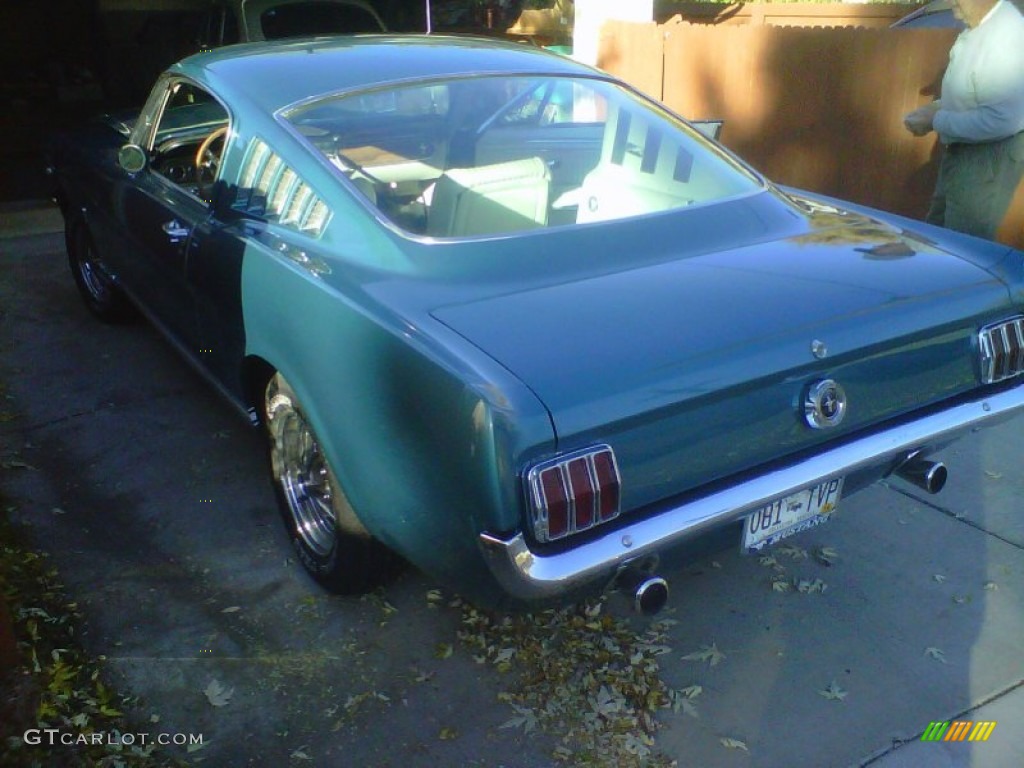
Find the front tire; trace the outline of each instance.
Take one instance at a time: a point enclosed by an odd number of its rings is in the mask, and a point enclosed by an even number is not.
[[[267,430],[270,464],[274,488],[287,529],[299,559],[316,581],[329,590],[344,594],[363,593],[385,582],[393,572],[396,559],[392,553],[365,531],[327,460],[318,437],[307,419],[303,408],[291,387],[280,373],[275,373],[267,384],[264,397],[264,422]]]
[[[65,239],[70,268],[78,290],[84,302],[91,313],[103,322],[117,324],[127,322],[134,318],[135,312],[127,298],[110,276],[94,245],[93,240],[86,224],[80,217],[74,217],[65,224]]]

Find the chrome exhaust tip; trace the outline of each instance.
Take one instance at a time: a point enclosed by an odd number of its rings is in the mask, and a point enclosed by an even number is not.
[[[660,612],[666,604],[669,596],[669,588],[666,579],[649,572],[636,568],[627,568],[619,573],[617,580],[617,589],[631,600],[634,611],[644,616],[652,616]]]
[[[948,477],[947,468],[940,462],[928,460],[914,453],[908,459],[898,466],[895,472],[899,477],[931,494],[937,494],[944,486]]]

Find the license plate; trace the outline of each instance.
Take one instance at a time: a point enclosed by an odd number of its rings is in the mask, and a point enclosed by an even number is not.
[[[843,478],[835,478],[767,504],[747,516],[744,522],[742,549],[748,553],[756,552],[785,538],[827,521],[839,502],[843,483]]]

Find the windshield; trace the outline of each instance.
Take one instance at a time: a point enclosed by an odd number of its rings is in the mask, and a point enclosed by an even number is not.
[[[439,237],[483,236],[529,229],[602,221],[683,208],[748,193],[760,188],[759,180],[689,126],[633,92],[604,80],[547,76],[484,76],[410,85],[318,100],[289,111],[286,117],[385,217],[410,233]]]

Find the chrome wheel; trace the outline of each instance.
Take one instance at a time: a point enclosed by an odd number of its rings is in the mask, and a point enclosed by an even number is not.
[[[102,267],[90,242],[86,241],[82,246],[83,253],[77,264],[79,274],[83,286],[95,302],[99,304],[104,304],[110,301],[111,295],[111,287],[109,279],[103,272]]]
[[[101,320],[112,323],[118,323],[130,320],[133,316],[132,308],[105,268],[102,258],[95,246],[84,220],[79,217],[73,217],[67,222],[66,243],[70,266],[77,288],[88,309]]]
[[[334,502],[335,495],[329,469],[316,436],[299,407],[292,391],[279,376],[275,376],[267,390],[266,410],[271,441],[272,469],[294,523],[295,534],[315,557],[327,558],[335,547],[338,533]]]
[[[350,594],[364,592],[385,582],[393,575],[400,561],[367,531],[351,505],[324,453],[319,439],[294,391],[281,374],[277,373],[271,377],[264,390],[263,415],[268,437],[270,462],[275,492],[298,558],[309,573],[324,586],[333,591]]]

